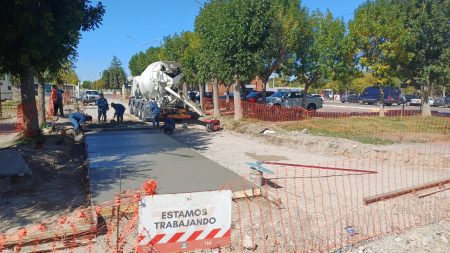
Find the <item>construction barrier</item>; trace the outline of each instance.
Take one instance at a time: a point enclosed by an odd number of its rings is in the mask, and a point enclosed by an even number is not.
[[[22,107],[17,105],[3,105],[1,106],[0,115],[0,135],[4,135],[14,133],[21,131],[22,127],[21,121],[22,115]]]
[[[71,216],[61,217],[51,223],[40,223],[20,229],[13,233],[0,235],[0,252],[54,252],[65,249],[76,249],[80,252],[134,252],[138,249],[142,252],[173,252],[173,247],[164,246],[183,241],[195,246],[192,240],[198,239],[229,238],[229,245],[221,248],[225,252],[241,252],[247,250],[253,250],[257,252],[329,252],[370,239],[404,231],[450,218],[450,188],[449,168],[442,165],[429,170],[429,163],[437,162],[436,155],[448,154],[450,146],[442,144],[432,144],[427,147],[423,157],[413,157],[414,149],[402,150],[403,158],[413,160],[413,168],[401,164],[397,159],[399,153],[386,153],[376,158],[357,159],[313,165],[309,164],[289,164],[266,161],[263,165],[274,174],[263,174],[263,183],[257,196],[235,196],[232,206],[231,217],[231,230],[222,231],[218,229],[204,234],[202,230],[172,234],[166,238],[164,230],[147,240],[145,233],[138,233],[140,199],[147,194],[145,191],[123,192],[112,201],[76,211]],[[217,190],[228,189],[243,182],[230,182]],[[254,180],[250,172],[242,175],[247,180]],[[374,196],[379,196],[369,202],[365,201]]]
[[[5,135],[17,133],[21,132],[23,129],[23,114],[24,110],[32,110],[31,105],[24,105],[19,103],[19,104],[2,105],[0,112],[0,135]],[[54,121],[56,117],[53,116],[54,114],[53,102],[47,99],[45,104],[46,114],[47,121]],[[63,107],[71,105],[76,102],[72,92],[68,91],[63,93]]]
[[[378,117],[378,113],[340,113],[310,112],[300,108],[269,107],[265,105],[243,102],[243,115],[254,123],[268,123],[277,131],[283,131],[287,146],[302,147],[322,158],[328,158],[324,161],[313,157],[293,157],[284,158],[296,162],[262,161],[258,163],[252,160],[247,170],[237,169],[231,158],[222,165],[239,173],[242,179],[222,185],[217,191],[233,189],[247,180],[256,183],[251,191],[232,195],[231,210],[231,229],[195,230],[168,234],[163,230],[149,236],[140,227],[140,209],[143,197],[156,194],[157,185],[155,181],[148,181],[139,191],[117,192],[116,199],[72,211],[72,215],[57,217],[51,221],[44,220],[17,230],[0,233],[0,252],[114,252],[165,252],[167,245],[191,249],[192,242],[207,239],[217,239],[221,244],[206,245],[211,249],[220,247],[220,252],[323,252],[338,251],[352,245],[388,235],[401,233],[418,227],[450,219],[450,143],[448,135],[450,119],[439,115],[431,117],[421,117],[418,111],[387,111],[384,118]],[[233,112],[233,101],[220,100],[221,113]],[[205,110],[212,111],[211,101],[206,100]],[[397,144],[384,149],[374,144]],[[312,140],[307,138],[307,133],[318,135]],[[345,142],[338,138],[352,139],[356,142]],[[275,136],[268,134],[266,140],[274,140]],[[370,143],[370,148],[360,143]],[[327,141],[334,138],[335,142]]]

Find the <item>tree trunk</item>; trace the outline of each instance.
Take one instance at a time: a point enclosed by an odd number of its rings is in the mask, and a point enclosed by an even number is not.
[[[218,81],[216,77],[213,81],[213,98],[214,114],[213,114],[216,118],[220,117],[220,108],[218,92]]]
[[[243,116],[243,114],[241,106],[241,82],[239,78],[237,78],[234,85],[234,120],[237,121],[241,120]]]
[[[427,117],[431,116],[431,107],[429,102],[429,98],[430,80],[429,76],[428,74],[426,83],[427,84],[423,85],[422,94],[422,100],[421,98],[422,106],[422,115],[423,117]]]
[[[385,116],[384,109],[384,86],[380,86],[380,102],[379,117],[383,117]]]
[[[23,71],[21,75],[21,91],[22,105],[23,115],[24,135],[30,137],[38,135],[39,132],[38,117],[36,105],[34,83],[34,73],[32,65],[29,62],[27,66]]]
[[[199,101],[201,109],[204,110],[204,88],[203,84],[200,83],[198,86],[199,89],[199,93],[200,101]]]
[[[306,83],[305,86],[304,90],[303,91],[302,106],[302,107],[306,109],[307,107],[306,103],[307,101],[307,97],[308,91],[311,85],[310,83]]]
[[[183,82],[182,87],[184,96],[184,100],[185,99],[189,98],[188,93],[188,86],[186,82]],[[189,106],[186,104],[184,104],[184,108],[187,112],[189,110]]]
[[[45,125],[46,121],[45,117],[46,115],[45,104],[45,80],[43,77],[39,72],[38,75],[38,99],[37,103],[38,119],[38,123],[40,128],[43,128]]]

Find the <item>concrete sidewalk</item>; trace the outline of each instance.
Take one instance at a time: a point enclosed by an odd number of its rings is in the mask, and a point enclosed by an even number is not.
[[[122,178],[122,190],[133,190],[141,188],[142,184],[151,178],[158,181],[157,194],[182,193],[217,190],[222,189],[230,189],[236,192],[251,190],[255,185],[244,179],[237,174],[208,159],[192,149],[186,147],[181,143],[157,129],[149,129],[147,130],[134,130],[108,131],[88,133],[86,139],[89,167],[90,186],[94,204],[98,204],[107,201],[113,200],[119,191],[120,173]]]

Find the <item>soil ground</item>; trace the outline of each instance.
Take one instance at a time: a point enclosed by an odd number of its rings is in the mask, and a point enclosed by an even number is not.
[[[61,216],[65,216],[73,212],[78,209],[86,208],[89,204],[87,174],[84,145],[75,143],[72,138],[53,135],[44,137],[44,143],[42,147],[37,149],[36,140],[29,139],[13,148],[17,149],[32,170],[32,176],[19,177],[9,178],[9,186],[7,191],[1,191],[0,206],[0,234],[9,233],[27,225],[36,224],[44,222],[50,222],[57,219]]]

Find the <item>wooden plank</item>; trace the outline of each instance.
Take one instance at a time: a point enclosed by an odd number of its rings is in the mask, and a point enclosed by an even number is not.
[[[442,187],[446,184],[450,183],[450,178],[446,178],[448,179],[444,179],[433,181],[431,182],[418,185],[397,190],[368,197],[364,198],[363,200],[366,205],[369,204],[377,202],[407,194],[435,187]]]
[[[232,193],[232,199],[236,199],[252,197],[259,196],[261,195],[261,189],[257,187],[258,188],[248,189],[249,190],[236,191]]]
[[[450,190],[450,188],[444,188],[446,189],[442,189],[435,191],[424,194],[417,196],[420,198],[422,198],[435,194],[448,190]]]

